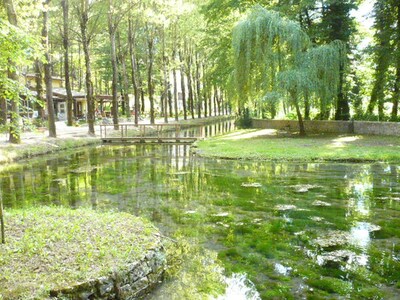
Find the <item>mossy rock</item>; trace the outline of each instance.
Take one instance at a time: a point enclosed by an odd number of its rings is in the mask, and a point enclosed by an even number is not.
[[[146,255],[151,252],[162,247],[162,240],[156,228],[148,222],[126,213],[100,213],[90,209],[78,209],[74,210],[58,207],[43,207],[24,210],[10,210],[5,212],[6,234],[6,244],[0,246],[0,299],[39,299],[48,298],[51,291],[60,291],[91,282],[103,277],[112,277],[119,272],[125,272],[133,263],[147,259]]]

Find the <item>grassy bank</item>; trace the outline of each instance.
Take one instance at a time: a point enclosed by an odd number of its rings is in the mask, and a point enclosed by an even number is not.
[[[100,277],[124,267],[127,263],[135,261],[145,254],[147,250],[158,244],[160,239],[156,229],[149,223],[131,215],[123,213],[97,213],[91,210],[78,209],[74,210],[64,208],[46,207],[44,208],[33,208],[26,210],[8,210],[5,216],[6,228],[6,244],[0,244],[0,299],[36,299],[47,298],[49,290],[67,287],[86,280]]]
[[[198,142],[197,145],[196,153],[202,156],[235,159],[276,160],[299,161],[373,161],[400,162],[400,137],[376,136],[346,135],[309,135],[305,138],[287,134],[280,134],[274,130],[265,129],[261,130],[257,129],[250,130],[240,130],[227,135],[213,138]]]
[[[99,138],[93,137],[80,137],[78,138],[59,138],[55,139],[49,138],[38,138],[33,141],[29,143],[25,141],[21,144],[2,144],[0,147],[0,164],[15,162],[19,160],[41,155],[53,153],[59,151],[71,149],[89,145],[100,144],[101,142]]]

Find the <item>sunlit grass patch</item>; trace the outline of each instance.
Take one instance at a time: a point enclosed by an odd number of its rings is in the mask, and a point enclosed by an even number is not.
[[[241,130],[228,135],[204,140],[196,143],[197,148],[197,153],[202,156],[235,159],[277,160],[296,161],[375,161],[396,162],[400,161],[400,137],[353,135],[311,135],[304,137],[281,135],[271,131],[249,129],[251,130]]]
[[[48,291],[70,286],[91,279],[95,279],[124,268],[129,262],[133,262],[141,258],[147,250],[156,246],[160,239],[156,229],[149,223],[141,219],[125,213],[98,213],[92,210],[84,209],[71,210],[66,208],[52,207],[32,208],[25,210],[7,210],[5,215],[6,229],[6,244],[0,246],[0,295],[5,299],[15,298],[28,299],[35,299],[48,296]]]

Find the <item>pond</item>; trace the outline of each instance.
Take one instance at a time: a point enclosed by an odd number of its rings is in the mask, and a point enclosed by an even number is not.
[[[200,158],[191,154],[189,146],[179,145],[101,146],[71,153],[28,161],[0,175],[1,192],[5,208],[47,205],[53,204],[74,207],[82,206],[105,210],[118,210],[149,218],[166,235],[178,240],[184,245],[179,250],[185,263],[177,278],[172,277],[152,298],[182,299],[192,295],[192,299],[199,299],[201,295],[215,295],[222,288],[214,282],[218,276],[212,274],[224,272],[228,281],[237,279],[247,284],[247,299],[280,299],[396,299],[400,294],[400,166],[383,164],[305,163],[235,161]],[[251,281],[256,286],[257,294],[251,286]]]

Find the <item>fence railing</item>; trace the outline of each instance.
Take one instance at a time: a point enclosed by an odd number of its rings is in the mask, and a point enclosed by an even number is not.
[[[182,134],[186,132],[186,130],[182,130],[182,126],[179,124],[137,124],[139,125],[131,124],[120,124],[116,125],[106,124],[100,124],[100,136],[102,139],[113,138],[129,139],[130,138],[134,139],[135,138],[183,138]],[[203,136],[202,129],[201,127],[199,137]]]

